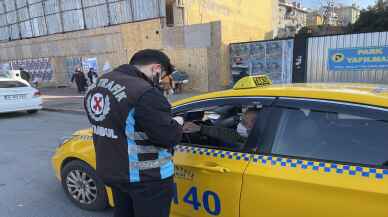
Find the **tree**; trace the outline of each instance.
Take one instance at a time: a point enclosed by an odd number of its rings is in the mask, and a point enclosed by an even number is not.
[[[378,0],[377,4],[374,6],[362,11],[361,12],[359,19],[352,25],[351,25],[349,30],[352,32],[363,32],[384,31],[388,31],[388,10],[386,6],[385,5],[383,0]]]
[[[349,25],[345,27],[328,25],[310,26],[304,27],[298,32],[296,36],[300,36],[304,37],[325,35],[336,34],[350,33],[365,32],[369,32],[388,31],[388,10],[387,3],[382,0],[378,0],[375,6],[369,7],[365,10],[361,11],[359,19],[353,24],[349,24]]]
[[[302,37],[319,36],[323,35],[340,34],[348,32],[346,27],[338,26],[333,26],[325,24],[326,25],[310,26],[304,27],[300,29],[296,36],[297,37]]]

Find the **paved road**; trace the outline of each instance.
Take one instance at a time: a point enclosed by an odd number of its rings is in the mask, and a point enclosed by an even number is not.
[[[43,103],[43,108],[53,111],[58,111],[75,113],[84,114],[83,101],[83,95],[77,93],[74,88],[42,88],[41,91],[43,95],[42,97],[44,102]],[[167,98],[172,102],[200,94],[195,92],[189,92],[185,93],[175,94]]]
[[[34,115],[28,115],[21,113],[0,115],[0,217],[100,217],[111,216],[111,209],[100,213],[83,211],[73,205],[66,197],[54,175],[51,165],[51,157],[58,143],[58,138],[66,135],[70,135],[74,130],[87,127],[88,125],[86,117],[80,115],[51,112],[41,112]]]

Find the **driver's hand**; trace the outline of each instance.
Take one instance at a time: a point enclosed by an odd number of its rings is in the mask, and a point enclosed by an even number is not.
[[[200,131],[201,129],[202,128],[198,125],[192,122],[185,122],[183,126],[183,132],[186,133],[195,133]]]

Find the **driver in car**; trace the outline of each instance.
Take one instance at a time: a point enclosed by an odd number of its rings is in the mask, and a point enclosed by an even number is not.
[[[186,122],[183,127],[183,133],[199,133],[206,136],[219,140],[229,145],[233,145],[238,147],[242,147],[245,144],[250,132],[254,126],[257,118],[258,113],[258,109],[247,109],[243,114],[240,122],[237,127],[237,130],[223,127],[216,126],[198,125],[192,122]]]

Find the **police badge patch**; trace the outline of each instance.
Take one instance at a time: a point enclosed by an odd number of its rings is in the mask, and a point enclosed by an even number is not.
[[[87,99],[87,109],[89,114],[92,119],[98,122],[103,121],[109,113],[110,111],[110,103],[109,96],[105,96],[105,97],[100,93],[96,93],[93,95],[89,95]]]

